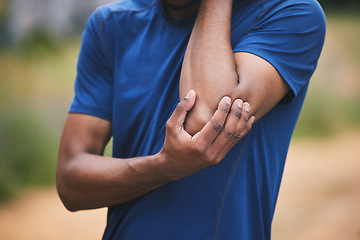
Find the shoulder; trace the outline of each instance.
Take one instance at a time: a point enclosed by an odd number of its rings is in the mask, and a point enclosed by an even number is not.
[[[264,9],[264,22],[268,21],[274,27],[282,31],[291,35],[296,36],[300,39],[305,40],[304,38],[311,40],[311,39],[317,42],[319,51],[322,47],[325,39],[326,29],[326,20],[324,12],[317,0],[267,0],[271,3]]]
[[[118,32],[119,29],[127,28],[131,28],[131,24],[138,21],[147,21],[147,19],[151,18],[155,11],[152,11],[157,8],[158,0],[125,0],[103,5],[102,5],[95,9],[90,16],[87,23],[86,31],[96,33],[94,34],[105,36],[113,36],[114,32]]]
[[[274,66],[296,95],[309,80],[316,67],[325,40],[326,26],[325,15],[319,3],[315,0],[247,0],[249,4],[246,7],[242,12],[248,13],[252,18],[247,31],[243,33],[240,27],[236,26],[239,33],[235,38],[234,51],[250,52],[266,60]]]
[[[125,0],[117,2],[103,5],[102,5],[97,8],[92,14],[91,18],[95,18],[97,22],[101,22],[106,21],[113,17],[114,16],[120,16],[120,17],[129,13],[139,13],[148,11],[153,8],[157,4],[158,0]]]
[[[324,12],[321,6],[317,0],[263,0],[263,9],[262,13],[264,17],[282,18],[283,19],[292,18],[297,19],[313,21],[314,24],[318,23],[325,26],[326,21]]]
[[[326,24],[325,15],[318,1],[314,0],[236,0],[233,10],[233,29],[236,37],[240,37],[242,35],[254,30],[259,31],[267,30],[272,31],[281,31],[285,30],[294,31],[307,32],[315,27],[317,32],[324,35],[325,34]]]
[[[262,0],[262,6],[256,21],[253,27],[258,30],[262,30],[271,32],[279,37],[283,37],[284,34],[290,36],[298,36],[297,39],[301,39],[301,36],[306,36],[313,39],[316,38],[322,47],[326,31],[326,20],[324,12],[317,0]]]

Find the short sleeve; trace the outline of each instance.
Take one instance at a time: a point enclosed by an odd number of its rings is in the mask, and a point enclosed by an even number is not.
[[[248,32],[240,38],[234,47],[234,52],[248,52],[256,55],[264,59],[274,66],[282,77],[290,87],[292,91],[284,100],[287,102],[291,101],[308,82],[315,70],[324,42],[326,27],[325,17],[322,9],[316,0],[311,0],[291,1],[286,0],[284,1],[267,1],[263,8],[261,15]]]
[[[112,120],[112,109],[113,87],[111,64],[110,58],[105,43],[103,31],[104,26],[100,10],[98,9],[90,17],[83,34],[83,38],[78,60],[76,81],[75,82],[75,94],[69,112],[72,113],[79,113],[91,115],[110,121]]]

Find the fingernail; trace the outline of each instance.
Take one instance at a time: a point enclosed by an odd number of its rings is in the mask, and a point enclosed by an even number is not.
[[[255,119],[254,115],[251,120],[252,125],[253,124],[255,120]]]
[[[187,99],[191,96],[192,90],[190,90],[187,94],[184,99]]]
[[[250,107],[249,103],[245,102],[247,103],[244,103],[244,107],[245,111],[249,113],[250,111]]]
[[[225,97],[225,100],[226,104],[230,105],[231,103],[231,99],[229,97]]]
[[[238,108],[242,109],[243,105],[242,99],[241,101],[240,98],[237,102]]]

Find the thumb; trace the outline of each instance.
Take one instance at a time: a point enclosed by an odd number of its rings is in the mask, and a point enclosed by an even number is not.
[[[168,122],[168,126],[174,128],[182,128],[187,114],[195,104],[196,94],[194,90],[190,90],[184,99],[179,102],[170,118],[169,118]]]
[[[190,90],[187,94],[182,101],[180,101],[177,108],[183,108],[187,113],[194,105],[196,97],[196,94],[194,90]],[[180,105],[182,106],[179,106]]]

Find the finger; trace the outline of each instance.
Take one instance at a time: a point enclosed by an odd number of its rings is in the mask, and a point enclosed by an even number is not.
[[[235,100],[232,106],[231,111],[227,120],[226,119],[225,127],[223,130],[223,137],[220,138],[219,141],[224,141],[224,145],[228,141],[228,145],[232,145],[236,143],[238,141],[238,137],[239,133],[237,128],[240,118],[241,120],[243,105],[243,101],[240,99],[236,99],[238,100]]]
[[[243,104],[242,100],[238,99],[236,100],[235,100],[231,107],[231,110],[226,121],[223,129],[214,142],[213,145],[218,148],[227,151],[227,149],[229,149],[238,142],[238,138],[239,132],[237,128],[239,120],[241,119],[242,113]]]
[[[239,120],[238,124],[236,128],[238,133],[238,141],[242,139],[249,131],[251,128],[252,124],[250,120],[250,104],[246,102],[243,105],[241,116]]]
[[[245,128],[244,126],[239,136],[239,140],[243,138],[244,136],[248,134],[252,127],[254,122],[255,122],[255,116],[252,116],[247,122],[245,126]]]
[[[167,126],[167,130],[176,129],[178,130],[182,128],[188,112],[194,105],[196,97],[196,94],[194,90],[190,90],[184,99],[179,102],[176,107],[174,111],[168,120],[166,126]]]
[[[221,161],[225,156],[237,142],[241,140],[249,131],[255,118],[251,117],[249,120],[250,105],[247,103],[243,103],[239,101],[238,104],[238,109],[241,113],[240,115],[234,111],[230,113],[222,133],[216,139],[209,149],[208,154],[212,156],[212,158],[216,159],[215,162]],[[235,109],[233,104],[232,110]],[[234,119],[238,118],[238,121],[234,120]],[[235,128],[234,123],[236,126]]]
[[[209,122],[205,125],[201,131],[194,135],[193,139],[198,142],[204,144],[208,146],[213,142],[222,130],[226,119],[230,110],[231,104],[231,99],[228,97],[223,97],[220,101],[218,105],[218,109],[217,109],[212,117]]]

